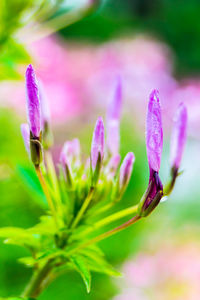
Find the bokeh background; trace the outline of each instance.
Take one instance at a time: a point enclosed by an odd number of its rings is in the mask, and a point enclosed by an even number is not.
[[[45,300],[75,299],[106,300],[110,299],[121,300],[199,300],[200,256],[200,193],[199,184],[200,162],[200,29],[199,15],[200,5],[199,0],[109,0],[89,1],[71,0],[59,1],[3,0],[0,4],[0,226],[15,226],[27,228],[37,223],[44,208],[44,198],[30,162],[25,151],[20,131],[20,123],[25,121],[25,105],[24,74],[27,64],[31,62],[35,67],[37,75],[42,81],[51,106],[52,123],[55,139],[54,152],[55,160],[64,141],[76,137],[80,138],[83,151],[89,154],[92,132],[96,118],[101,115],[105,118],[107,104],[111,96],[116,76],[120,75],[123,83],[123,108],[121,126],[121,151],[122,157],[129,151],[134,151],[136,158],[132,178],[124,197],[116,209],[127,207],[138,202],[148,184],[148,168],[145,145],[145,117],[149,92],[155,88],[159,90],[162,106],[164,133],[164,146],[161,169],[161,179],[166,183],[169,176],[169,164],[170,136],[174,112],[180,101],[184,102],[187,107],[189,116],[188,139],[181,168],[183,172],[168,200],[160,204],[147,219],[100,243],[108,260],[125,275],[117,280],[103,275],[93,274],[91,294],[87,294],[79,275],[74,273],[66,274],[56,280],[38,299]],[[16,295],[20,293],[31,274],[31,270],[27,269],[16,260],[27,255],[26,251],[16,246],[4,244],[1,240],[0,249],[0,297],[6,297]],[[88,9],[88,2],[94,7]]]

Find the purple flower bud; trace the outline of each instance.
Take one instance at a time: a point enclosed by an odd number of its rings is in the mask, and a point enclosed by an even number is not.
[[[116,176],[115,175],[120,162],[121,156],[119,154],[115,154],[117,155],[112,156],[108,164],[107,169],[107,173],[112,177]]]
[[[27,107],[27,111],[28,119],[30,130],[33,136],[34,137],[38,138],[40,137],[41,125],[41,116],[39,95],[37,82],[35,74],[32,65],[27,66],[26,75],[26,89]]]
[[[65,152],[63,151],[61,151],[60,157],[60,161],[63,171],[64,177],[69,187],[71,187],[73,183],[71,168],[71,166]]]
[[[29,125],[26,123],[22,124],[21,125],[21,131],[25,146],[26,150],[28,153],[29,155],[30,153],[30,132]]]
[[[161,111],[158,95],[158,91],[154,89],[150,95],[150,98],[148,106],[146,125],[146,144],[148,161],[150,170],[152,169],[154,171],[158,172],[160,168],[160,164],[162,151],[163,143],[163,132],[162,128]]]
[[[120,76],[117,80],[117,83],[115,87],[114,94],[108,107],[107,116],[107,144],[109,152],[114,155],[118,153],[119,151],[120,135],[119,130],[120,120],[120,116],[122,100],[122,88],[121,79]]]
[[[75,164],[79,163],[80,153],[80,143],[78,139],[72,139],[74,140],[70,141],[65,142],[65,143],[61,152],[61,155],[66,157],[69,163],[71,164]]]
[[[103,121],[101,117],[100,116],[97,120],[93,134],[93,136],[91,148],[91,164],[93,172],[95,171],[97,164],[97,162],[100,154],[101,163],[102,162],[104,153],[104,126]]]
[[[51,118],[50,110],[47,97],[46,96],[43,85],[41,81],[38,82],[39,90],[39,95],[41,107],[41,119],[42,131],[45,127],[45,124],[50,124]]]
[[[186,134],[187,128],[187,110],[183,103],[180,103],[176,112],[175,116],[173,129],[171,138],[170,159],[171,167],[177,170],[180,166],[181,161],[186,141],[187,133]]]
[[[129,182],[133,167],[133,164],[135,160],[135,157],[133,153],[131,152],[129,152],[125,157],[120,168],[119,183],[119,189],[121,190],[125,188]]]

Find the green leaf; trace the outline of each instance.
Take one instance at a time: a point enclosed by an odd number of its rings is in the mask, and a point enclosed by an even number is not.
[[[39,247],[39,242],[37,237],[35,236],[34,236],[26,230],[21,228],[13,227],[2,227],[4,228],[0,228],[0,237],[5,238],[7,239],[3,242],[10,244],[13,244],[26,247],[30,249],[30,248],[34,249]]]
[[[51,216],[42,216],[40,219],[40,223],[39,223],[32,227],[28,229],[28,233],[29,232],[32,234],[39,234],[43,235],[52,236],[55,234],[57,229],[55,225],[55,222]]]
[[[84,282],[88,293],[90,292],[91,286],[91,275],[86,262],[85,263],[85,259],[78,255],[74,255],[70,257],[70,259],[74,266],[80,274]]]
[[[32,259],[34,258],[30,256],[28,257],[19,258],[18,261],[23,264],[27,267],[31,267],[31,268],[37,263],[35,259]]]
[[[107,274],[107,275],[117,277],[122,276],[120,272],[114,269],[113,266],[108,263],[105,258],[103,253],[101,251],[97,246],[92,246],[92,247],[81,250],[80,253],[85,259],[90,269],[96,272]]]

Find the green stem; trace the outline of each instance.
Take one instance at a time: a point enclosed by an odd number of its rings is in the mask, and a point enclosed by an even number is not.
[[[101,220],[96,222],[92,227],[88,228],[85,230],[80,234],[81,236],[84,235],[88,234],[96,230],[101,228],[102,227],[120,219],[126,216],[136,213],[138,209],[138,205],[136,205],[128,208],[124,209],[109,216],[108,216]],[[79,238],[79,235],[78,236]],[[77,236],[76,237],[77,239]]]
[[[40,168],[38,165],[37,167],[35,167],[36,172],[38,177],[43,190],[47,200],[49,206],[51,210],[52,214],[53,215],[56,226],[58,229],[58,225],[56,211],[52,200],[47,186],[44,178]]]
[[[126,222],[119,226],[98,236],[91,239],[68,252],[67,255],[69,256],[80,250],[100,241],[115,234],[119,232],[140,220],[141,218],[141,217],[137,215],[135,216]]]
[[[55,190],[57,198],[58,198],[60,202],[61,201],[60,199],[60,195],[58,183],[57,177],[55,169],[54,164],[52,157],[51,152],[47,150],[45,153],[46,162],[51,181]]]
[[[77,215],[74,220],[71,226],[71,229],[74,229],[78,224],[84,214],[90,203],[92,199],[94,191],[94,187],[91,187],[87,197],[83,203],[83,204]]]
[[[53,260],[51,259],[38,271],[35,272],[32,277],[21,296],[24,297],[30,297],[34,298],[38,297],[42,290],[42,284],[45,279],[49,274],[52,268],[52,264]],[[44,285],[43,288],[44,290]]]

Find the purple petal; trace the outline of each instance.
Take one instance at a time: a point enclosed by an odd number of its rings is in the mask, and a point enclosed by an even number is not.
[[[28,153],[29,155],[30,153],[30,132],[29,125],[26,123],[22,124],[21,125],[21,131],[25,146],[26,150]]]
[[[49,105],[48,100],[45,93],[43,85],[41,82],[41,81],[38,82],[39,90],[39,94],[41,106],[41,118],[42,128],[44,129],[45,124],[48,123],[49,125],[51,118],[51,117]]]
[[[150,95],[150,98],[148,106],[146,125],[146,144],[148,161],[150,169],[151,169],[158,172],[160,168],[160,164],[162,151],[163,143],[163,133],[162,126],[161,111],[160,104],[158,96],[158,91],[154,89]]]
[[[93,172],[95,170],[98,158],[100,152],[101,160],[103,159],[104,149],[104,126],[103,121],[101,117],[100,116],[97,120],[95,128],[93,134],[93,136],[91,148],[91,160]]]
[[[187,135],[187,110],[183,103],[180,103],[176,112],[175,116],[174,123],[171,140],[170,157],[171,166],[177,169],[179,168],[181,161],[186,141]]]
[[[32,133],[34,137],[38,137],[39,139],[41,127],[41,116],[39,94],[37,82],[35,74],[32,65],[27,66],[26,75],[26,89],[27,107],[28,123],[29,121],[30,130]]]
[[[120,134],[119,131],[120,117],[122,101],[122,87],[121,80],[120,76],[117,80],[117,83],[114,90],[114,94],[112,99],[108,107],[107,116],[107,145],[110,152],[110,153],[114,155],[118,153],[119,151]]]
[[[131,152],[129,152],[125,157],[122,163],[120,170],[119,183],[120,189],[126,186],[128,183],[129,182],[133,167],[133,164],[135,160],[135,157],[133,153]]]

